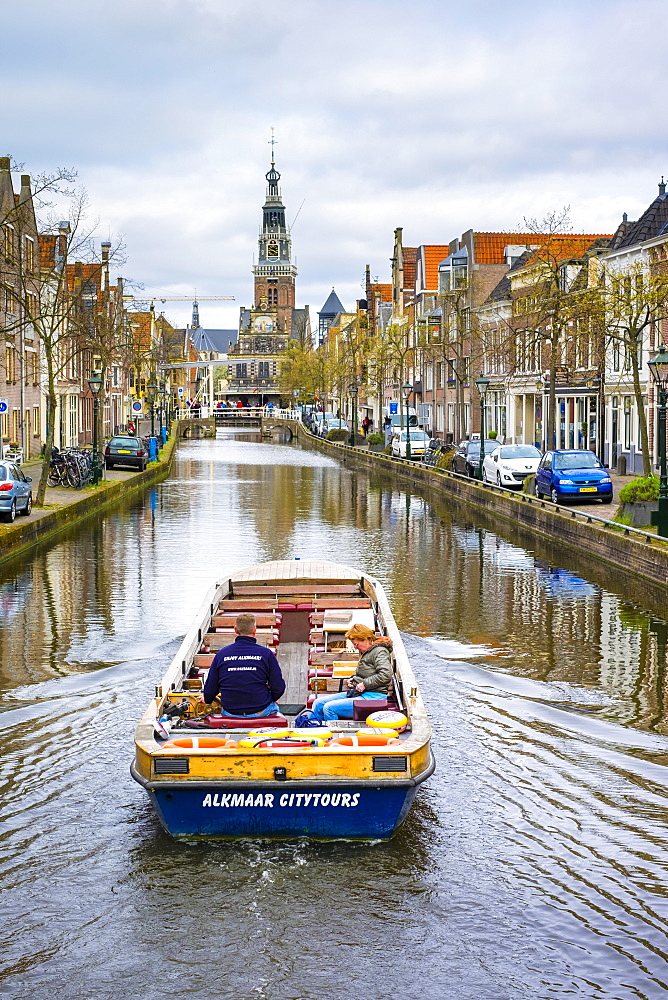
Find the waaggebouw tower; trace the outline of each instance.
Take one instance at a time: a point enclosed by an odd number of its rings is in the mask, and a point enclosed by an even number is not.
[[[295,336],[295,328],[308,322],[308,307],[303,311],[295,308],[295,285],[297,270],[291,259],[291,237],[285,221],[285,211],[279,187],[280,176],[272,156],[271,167],[266,175],[267,187],[261,230],[258,242],[258,261],[253,267],[254,283],[254,306],[250,309],[243,307],[240,312],[239,342],[230,357],[228,385],[230,393],[237,394],[251,405],[259,395],[264,403],[277,398],[280,356],[285,350],[291,337]]]

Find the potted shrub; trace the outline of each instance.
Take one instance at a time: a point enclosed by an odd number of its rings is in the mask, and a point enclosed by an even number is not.
[[[366,440],[369,447],[369,451],[382,453],[385,449],[385,444],[384,435],[373,432],[368,434]]]
[[[326,440],[341,443],[347,443],[351,432],[343,428],[335,429],[329,431],[326,436]]]
[[[619,513],[622,517],[630,519],[629,523],[635,527],[644,527],[651,524],[651,514],[658,510],[659,482],[658,477],[651,475],[647,477],[640,477],[633,480],[622,488],[619,495],[620,505]]]

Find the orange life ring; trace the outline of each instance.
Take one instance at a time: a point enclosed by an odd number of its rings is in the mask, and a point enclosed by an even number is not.
[[[329,743],[330,747],[338,745],[345,746],[370,746],[375,747],[400,745],[401,741],[395,737],[385,736],[381,734],[373,734],[355,733],[349,736],[341,736]]]
[[[237,747],[236,741],[228,738],[222,738],[198,736],[195,737],[175,739],[162,744],[161,749],[228,749]]]

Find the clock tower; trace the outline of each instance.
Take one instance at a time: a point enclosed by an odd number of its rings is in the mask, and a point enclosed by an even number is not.
[[[267,191],[263,212],[262,229],[259,236],[258,263],[253,267],[254,281],[254,309],[270,313],[274,316],[276,330],[290,337],[292,330],[293,311],[295,307],[295,282],[298,268],[291,262],[291,238],[285,222],[285,208],[282,202],[279,186],[280,174],[276,169],[272,151],[271,167],[266,175]]]

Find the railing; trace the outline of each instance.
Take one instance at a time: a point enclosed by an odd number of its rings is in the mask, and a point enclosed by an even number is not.
[[[551,510],[555,514],[576,520],[580,519],[587,523],[598,523],[607,529],[611,529],[628,537],[635,536],[643,539],[646,544],[651,544],[655,542],[667,542],[664,538],[653,533],[619,523],[592,513],[571,509],[564,505],[556,505],[552,502],[544,500],[532,495],[508,488],[481,482],[470,477],[450,470],[441,469],[411,460],[392,457],[392,464],[398,462],[414,469],[418,465],[429,469],[436,474],[462,480],[470,484],[511,496],[519,501]],[[365,450],[337,443],[337,447],[345,448],[354,451],[367,453]],[[376,458],[390,458],[381,454]],[[319,440],[312,432],[306,431]]]
[[[299,409],[283,409],[275,407],[239,407],[231,406],[223,408],[211,408],[207,405],[180,408],[175,411],[176,419],[200,419],[218,415],[229,416],[231,419],[235,417],[268,418],[298,420],[302,417]]]

